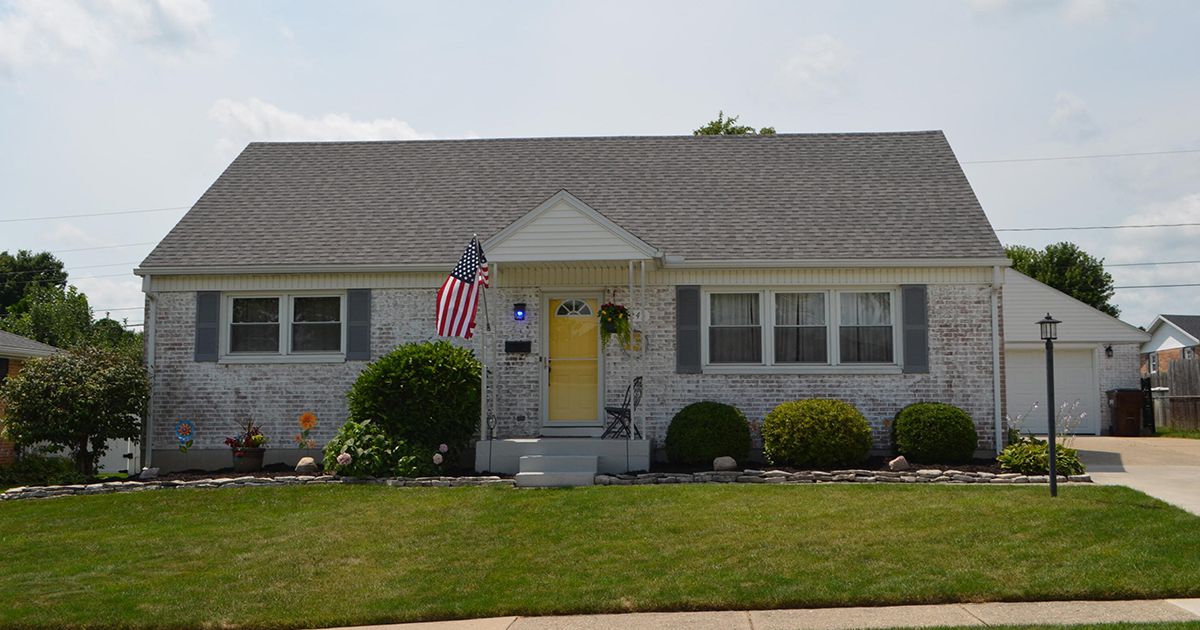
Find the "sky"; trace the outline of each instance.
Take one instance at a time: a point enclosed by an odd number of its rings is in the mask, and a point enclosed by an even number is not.
[[[994,228],[1200,223],[1200,3],[1193,0],[956,0],[781,2],[370,2],[153,0],[0,0],[0,250],[55,251],[98,312],[140,323],[140,282],[131,271],[249,141],[688,134],[723,110],[750,124],[788,132],[944,130]],[[1111,264],[1200,260],[1200,227],[998,233],[1004,243],[1037,246],[1068,239]],[[1200,287],[1118,290],[1114,300],[1129,323],[1148,326],[1156,313],[1200,313]],[[1199,264],[1110,267],[1117,286],[1200,283]],[[49,217],[161,208],[171,210],[96,217]],[[1022,161],[1132,153],[1159,155]]]

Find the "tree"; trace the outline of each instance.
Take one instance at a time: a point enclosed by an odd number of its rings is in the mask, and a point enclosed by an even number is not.
[[[1119,315],[1120,309],[1110,301],[1115,292],[1111,275],[1104,270],[1103,259],[1095,258],[1072,243],[1062,242],[1046,246],[1043,250],[1018,245],[1006,246],[1006,254],[1013,264],[1014,269],[1114,317]]]
[[[0,316],[8,315],[9,309],[21,301],[29,287],[42,286],[64,288],[67,280],[67,274],[63,269],[63,263],[47,251],[35,254],[28,250],[19,250],[15,256],[6,251],[0,252]]]
[[[693,131],[693,135],[761,135],[772,136],[776,134],[774,127],[764,127],[756,131],[752,126],[737,125],[740,116],[724,117],[723,111],[719,111],[718,118]]]
[[[80,347],[73,351],[30,360],[0,388],[0,396],[6,404],[4,431],[6,437],[23,448],[43,444],[70,450],[79,472],[92,476],[97,461],[105,452],[107,439],[139,439],[149,393],[149,383],[145,369],[138,361],[116,350],[92,347]]]
[[[65,289],[55,286],[31,286],[8,315],[0,319],[0,329],[61,348],[69,348],[90,340],[92,333],[92,312],[85,295],[72,286]]]

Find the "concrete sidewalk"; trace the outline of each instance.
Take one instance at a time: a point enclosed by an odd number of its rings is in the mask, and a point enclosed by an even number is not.
[[[353,630],[712,630],[845,630],[865,628],[932,627],[942,626],[1053,625],[1112,623],[1146,623],[1180,621],[1200,621],[1200,599],[1182,600],[1084,601],[958,604],[876,607],[665,613],[645,613],[536,617],[513,617],[377,626],[359,626]]]

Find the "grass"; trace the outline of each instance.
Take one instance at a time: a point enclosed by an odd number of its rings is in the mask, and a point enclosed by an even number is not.
[[[1200,630],[1200,621],[1189,621],[1187,622],[1162,622],[1128,623],[1087,624],[1073,625],[1014,625],[990,626],[999,630],[1139,630],[1143,629],[1150,630]],[[928,628],[924,630],[977,630],[978,626],[959,626],[955,627],[939,627]]]
[[[1194,439],[1200,439],[1200,430],[1189,430],[1160,427],[1155,430],[1158,437],[1168,437]]]
[[[412,489],[341,485],[163,491],[0,503],[0,626],[294,628],[508,615],[902,604],[1000,600],[1102,599],[1200,596],[1200,518],[1124,487],[1067,486],[1053,502],[1042,487],[891,486],[643,486],[526,491],[498,488]]]

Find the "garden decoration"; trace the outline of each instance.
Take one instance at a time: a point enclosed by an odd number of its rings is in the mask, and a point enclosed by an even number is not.
[[[615,335],[623,349],[628,350],[632,347],[632,333],[627,306],[609,302],[600,306],[599,317],[603,347],[607,347],[610,337]]]
[[[318,422],[316,414],[307,410],[299,416],[298,421],[302,431],[293,438],[299,448],[303,448],[312,449],[316,448],[316,440],[310,437],[310,433],[316,426]]]
[[[179,442],[179,451],[186,454],[194,442],[193,436],[194,430],[194,423],[189,420],[183,420],[178,423],[176,427],[176,435]]]
[[[232,450],[234,472],[250,472],[260,470],[263,464],[264,450],[263,445],[268,441],[266,436],[262,433],[260,425],[255,425],[253,419],[248,419],[241,433],[235,437],[226,438],[225,442]]]

